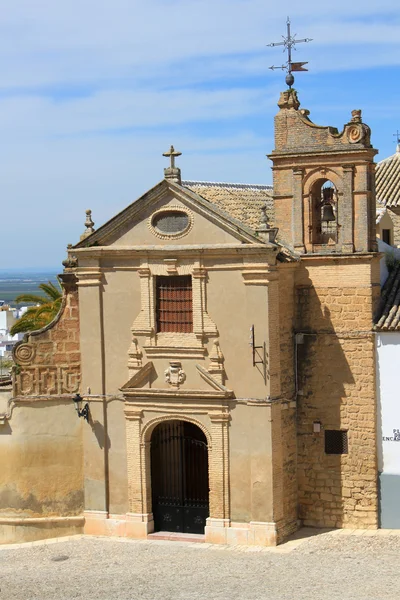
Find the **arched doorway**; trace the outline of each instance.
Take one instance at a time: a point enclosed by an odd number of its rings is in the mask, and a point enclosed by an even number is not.
[[[207,439],[199,427],[189,422],[177,420],[172,420],[161,423],[154,429],[151,439],[151,463],[152,505],[155,531],[169,531],[187,533],[203,533],[209,511],[208,456]]]

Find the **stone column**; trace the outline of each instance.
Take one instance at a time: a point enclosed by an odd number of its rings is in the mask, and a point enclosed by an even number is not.
[[[303,204],[303,176],[304,172],[302,168],[293,168],[293,193],[292,216],[292,233],[293,245],[296,252],[305,253],[304,236],[304,227]]]
[[[350,253],[354,252],[354,165],[343,165],[343,195],[339,197],[338,216],[338,223],[341,227],[338,233],[338,250],[344,253]]]

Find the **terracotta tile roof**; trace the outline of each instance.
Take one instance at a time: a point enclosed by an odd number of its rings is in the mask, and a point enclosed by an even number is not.
[[[381,294],[380,302],[375,319],[375,323],[374,330],[383,331],[400,331],[400,264],[396,264],[390,273],[382,289]]]
[[[400,206],[400,145],[398,145],[397,150],[395,154],[379,162],[376,168],[376,195],[377,201],[387,206]]]
[[[182,181],[182,185],[193,191],[226,212],[230,215],[253,229],[257,229],[260,224],[261,216],[261,209],[267,205],[267,216],[271,224],[273,223],[273,203],[272,196],[273,190],[272,186],[252,184],[234,184],[218,182],[186,181]]]

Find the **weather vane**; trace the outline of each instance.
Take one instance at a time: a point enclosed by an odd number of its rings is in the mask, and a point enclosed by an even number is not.
[[[395,134],[392,135],[395,137],[396,137],[397,143],[398,144],[400,144],[400,133],[398,129]]]
[[[296,39],[297,34],[291,35],[290,22],[289,16],[287,19],[287,36],[283,38],[283,42],[272,43],[268,44],[269,47],[284,46],[284,52],[287,51],[288,55],[288,59],[286,63],[280,66],[273,66],[269,67],[271,70],[280,69],[288,71],[285,80],[290,90],[294,82],[294,77],[292,74],[293,71],[308,71],[308,69],[304,68],[304,65],[308,64],[308,62],[292,62],[292,49],[296,50],[295,45],[299,43],[312,41],[312,38]]]

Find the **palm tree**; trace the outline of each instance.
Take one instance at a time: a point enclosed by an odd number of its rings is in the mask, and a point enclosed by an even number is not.
[[[58,287],[49,281],[48,283],[42,283],[38,286],[45,295],[41,296],[33,294],[21,294],[14,300],[18,303],[33,303],[36,305],[29,308],[16,322],[10,330],[10,334],[14,335],[18,333],[34,331],[40,329],[50,323],[56,317],[60,310],[62,301],[62,288],[58,280]]]

